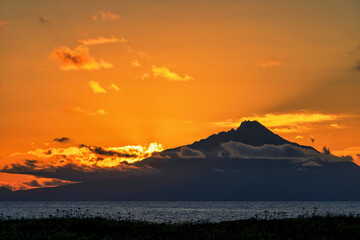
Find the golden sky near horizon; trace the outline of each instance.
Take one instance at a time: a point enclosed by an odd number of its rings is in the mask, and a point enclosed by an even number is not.
[[[167,148],[188,144],[217,132],[236,128],[244,119],[256,119],[284,138],[321,150],[325,145],[336,155],[352,155],[355,161],[360,162],[360,74],[360,2],[353,0],[311,1],[249,1],[212,0],[186,1],[89,1],[0,0],[0,165],[12,163],[25,153],[42,149],[73,147],[82,144],[105,147],[144,146],[146,152],[154,146],[149,144],[155,142]],[[52,140],[62,137],[70,138],[66,144]]]

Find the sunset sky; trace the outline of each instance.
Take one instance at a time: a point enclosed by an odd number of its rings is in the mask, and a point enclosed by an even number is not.
[[[138,161],[156,151],[188,144],[215,133],[236,128],[244,119],[257,120],[287,140],[314,147],[320,151],[326,145],[334,155],[351,155],[356,163],[360,163],[360,2],[355,0],[308,1],[224,0],[173,1],[169,0],[141,1],[94,1],[0,0],[0,167],[26,160],[42,160],[46,166],[63,164],[56,156],[72,156],[69,161],[91,168],[95,152],[100,149],[120,152],[117,159],[105,159],[100,167],[120,166],[123,160]],[[17,189],[40,186],[28,184],[33,176],[12,175],[0,173],[0,186],[19,184]],[[42,186],[50,186],[56,179],[38,179]]]

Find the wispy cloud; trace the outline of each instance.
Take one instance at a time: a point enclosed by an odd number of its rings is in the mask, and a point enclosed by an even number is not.
[[[93,80],[89,82],[89,85],[91,89],[92,89],[95,94],[102,93],[106,93],[106,90],[105,89],[101,87],[99,82],[95,81],[94,82]]]
[[[344,127],[346,126],[335,123],[331,123],[329,126],[332,128],[341,129],[346,128]]]
[[[136,59],[130,64],[135,67],[140,67],[140,62]]]
[[[292,132],[300,132],[312,129],[311,128],[311,124],[324,122],[335,121],[350,117],[350,115],[344,114],[327,114],[315,112],[310,112],[305,111],[296,113],[276,114],[272,113],[261,115],[255,115],[244,117],[240,119],[233,120],[231,119],[219,122],[215,122],[211,124],[223,127],[229,127],[234,128],[239,126],[242,121],[249,120],[255,120],[260,122],[274,131],[279,132],[283,132],[287,133]]]
[[[120,88],[115,84],[111,84],[108,88],[116,91],[120,91],[122,89]]]
[[[109,43],[123,43],[127,42],[127,40],[123,38],[119,39],[119,38],[113,36],[109,38],[101,36],[97,36],[99,37],[85,39],[81,40],[78,40],[79,43],[89,46],[93,45],[97,45]]]
[[[57,138],[53,139],[54,142],[63,143],[71,142],[70,141],[71,139],[67,137],[60,137],[62,138]]]
[[[73,106],[68,108],[70,112],[71,112],[86,116],[91,116],[102,115],[106,114],[105,110],[103,109],[99,109],[95,111],[85,110],[83,109],[79,106]]]
[[[154,77],[161,77],[166,79],[170,81],[186,81],[193,80],[193,78],[188,75],[186,75],[183,77],[175,73],[170,71],[167,67],[156,67],[154,64],[152,67],[152,72]]]
[[[294,160],[298,160],[302,166],[322,166],[322,162],[336,162],[353,161],[352,157],[348,156],[342,157],[338,157],[330,154],[322,154],[314,150],[310,149],[306,149],[295,146],[288,144],[278,146],[274,145],[253,146],[238,142],[231,142],[223,143],[221,145],[228,153],[230,158],[261,159]]]
[[[262,59],[257,59],[257,61],[261,67],[266,68],[277,66],[279,66],[283,65],[281,61],[274,59],[268,59],[260,60]]]
[[[41,15],[39,18],[39,22],[42,24],[46,24],[50,22],[49,21],[43,17]]]
[[[150,77],[150,74],[148,73],[143,73],[140,77],[141,80],[143,80]]]
[[[89,47],[82,45],[78,45],[73,51],[68,47],[64,46],[55,48],[51,55],[53,58],[57,59],[59,63],[60,69],[65,71],[70,70],[95,70],[103,68],[107,69],[113,67],[113,65],[107,62],[100,58],[96,60],[94,57],[89,54]]]
[[[120,16],[118,14],[107,11],[102,10],[100,11],[99,11],[95,14],[92,16],[93,21],[94,20],[98,20],[109,21],[113,21],[120,20]]]
[[[0,32],[6,31],[5,30],[6,25],[8,25],[8,22],[0,19]]]
[[[13,191],[30,189],[48,187],[55,187],[70,184],[75,182],[53,178],[49,178],[37,177],[32,175],[22,174],[18,174],[0,173],[0,187],[4,187],[9,189]]]

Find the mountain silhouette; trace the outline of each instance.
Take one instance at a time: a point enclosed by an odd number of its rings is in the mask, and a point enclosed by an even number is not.
[[[212,151],[219,148],[221,143],[225,143],[231,141],[235,142],[239,142],[250,145],[255,146],[261,146],[266,144],[277,145],[281,145],[288,144],[308,149],[316,150],[311,147],[307,146],[303,146],[286,140],[271,131],[257,121],[244,121],[236,130],[232,129],[232,130],[226,132],[222,132],[209,136],[208,138],[197,141],[187,146],[197,150]]]
[[[231,201],[248,200],[360,200],[360,191],[356,188],[360,182],[360,167],[347,157],[337,157],[330,154],[323,154],[308,146],[303,146],[284,139],[274,133],[256,121],[244,121],[237,129],[212,135],[207,138],[190,144],[167,150],[131,165],[136,169],[136,174],[118,171],[115,176],[111,171],[109,174],[100,172],[85,173],[95,177],[85,179],[80,183],[52,188],[36,189],[2,193],[0,188],[0,200],[188,200]],[[47,173],[46,177],[59,177],[54,173]],[[77,173],[72,169],[72,174]],[[68,175],[63,172],[62,176]]]

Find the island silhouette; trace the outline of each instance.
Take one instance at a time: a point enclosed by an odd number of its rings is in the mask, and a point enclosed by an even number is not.
[[[67,201],[90,200],[153,200],[200,201],[281,200],[360,200],[360,192],[357,187],[360,182],[360,167],[349,157],[340,157],[332,155],[327,151],[322,153],[309,146],[304,146],[287,140],[274,133],[257,121],[244,121],[238,128],[212,135],[207,138],[187,145],[165,150],[141,161],[130,164],[133,171],[80,173],[73,169],[60,169],[51,175],[59,178],[80,182],[59,187],[14,191],[10,191],[4,188],[0,188],[0,200],[4,201],[19,200],[52,200]],[[49,176],[48,172],[33,172],[32,174],[44,177]]]

